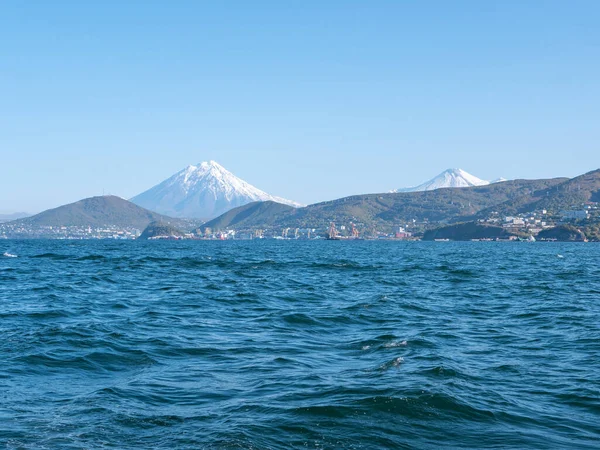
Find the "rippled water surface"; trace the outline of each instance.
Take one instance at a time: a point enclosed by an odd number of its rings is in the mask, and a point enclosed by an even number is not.
[[[307,242],[293,241],[145,242],[0,241],[0,288],[0,445],[9,448],[453,448],[463,447],[530,448],[599,448],[600,439],[600,245],[535,243]]]

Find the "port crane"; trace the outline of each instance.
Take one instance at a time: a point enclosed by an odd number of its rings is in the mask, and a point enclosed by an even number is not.
[[[350,224],[351,228],[351,234],[352,238],[358,239],[357,238],[359,237],[359,233],[357,228],[356,228],[355,224],[351,222]]]
[[[330,225],[328,232],[328,239],[332,240],[339,239],[338,236],[338,232],[337,230],[334,222],[331,222]]]

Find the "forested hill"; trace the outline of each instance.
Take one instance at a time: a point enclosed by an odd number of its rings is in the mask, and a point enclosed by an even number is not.
[[[322,227],[332,221],[342,223],[354,222],[369,226],[388,226],[415,220],[419,222],[455,222],[468,220],[477,216],[481,211],[510,202],[518,203],[522,197],[535,197],[540,193],[566,182],[567,178],[537,180],[516,180],[475,187],[438,189],[433,191],[358,195],[312,205],[302,208],[290,209],[277,208],[274,213],[269,208],[255,209],[250,216],[246,207],[235,208],[224,215],[206,224],[218,228],[238,226],[247,228],[268,226],[289,227]]]
[[[100,196],[83,199],[77,202],[51,209],[30,217],[13,222],[32,227],[57,226],[73,226],[92,227],[113,226],[143,229],[151,222],[177,223],[181,221],[147,210],[117,196]]]
[[[558,213],[562,210],[571,208],[574,205],[581,204],[587,202],[600,202],[600,168],[582,175],[545,188],[536,190],[532,189],[524,191],[520,197],[513,198],[492,207],[481,211],[477,216],[484,217],[493,210],[505,215],[521,213],[537,210],[545,209],[553,213]]]

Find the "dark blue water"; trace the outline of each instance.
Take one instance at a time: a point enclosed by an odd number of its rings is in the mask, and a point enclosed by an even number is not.
[[[0,254],[5,251],[18,257],[0,256],[0,446],[8,448],[282,448],[600,448],[600,244],[511,243],[288,242],[118,242],[0,241]]]

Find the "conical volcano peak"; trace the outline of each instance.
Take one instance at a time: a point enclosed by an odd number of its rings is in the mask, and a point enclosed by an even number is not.
[[[219,170],[226,171],[226,169],[214,160],[209,160],[211,161],[204,161],[195,165],[198,167],[204,169],[214,169]]]
[[[282,198],[273,196],[251,185],[233,174],[215,161],[211,160],[188,166],[161,183],[133,198],[133,202],[154,211],[166,211],[170,216],[207,219],[213,218],[235,207],[244,205],[251,202],[269,200],[297,207],[302,205]]]
[[[408,192],[425,191],[446,188],[454,188],[474,186],[481,186],[489,184],[489,182],[481,179],[459,168],[452,168],[446,170],[434,178],[418,186],[407,188],[401,188],[392,192]]]

